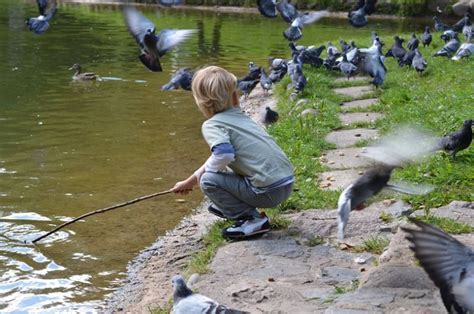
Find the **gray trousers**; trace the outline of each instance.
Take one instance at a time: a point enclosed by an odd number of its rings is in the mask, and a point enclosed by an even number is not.
[[[217,209],[221,210],[224,215],[229,219],[236,220],[243,219],[249,217],[261,217],[256,208],[269,208],[277,206],[288,198],[292,191],[293,184],[289,184],[272,190],[268,192],[260,193],[256,193],[243,177],[231,172],[205,172],[201,177],[200,182],[200,186],[204,194],[210,199]]]

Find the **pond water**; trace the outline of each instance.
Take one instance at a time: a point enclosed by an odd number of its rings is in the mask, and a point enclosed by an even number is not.
[[[138,48],[126,30],[119,7],[107,5],[85,5],[61,4],[48,32],[38,37],[25,29],[24,19],[37,14],[36,1],[1,0],[0,5],[0,284],[0,311],[7,312],[78,310],[100,310],[105,296],[115,289],[125,274],[126,265],[136,254],[178,223],[180,219],[199,203],[203,196],[196,191],[182,203],[172,194],[89,218],[69,226],[35,246],[25,243],[69,219],[89,211],[169,188],[176,182],[194,171],[206,157],[208,150],[199,132],[203,118],[194,104],[190,93],[182,91],[163,92],[158,88],[167,81],[170,73],[181,67],[196,68],[206,64],[221,65],[242,76],[249,60],[263,65],[269,55],[286,56],[288,47],[281,34],[286,25],[279,19],[266,19],[258,15],[235,15],[210,12],[177,11],[140,7],[158,28],[169,27],[198,29],[196,35],[162,59],[164,73],[150,73],[137,60]],[[305,28],[301,44],[317,44],[349,36],[346,20],[324,20],[319,24]],[[97,82],[72,82],[68,68],[75,63],[82,63],[83,69],[111,79]],[[404,29],[401,21],[394,20],[371,24],[381,35]],[[370,33],[369,28],[351,32]],[[412,22],[402,21],[412,27]]]

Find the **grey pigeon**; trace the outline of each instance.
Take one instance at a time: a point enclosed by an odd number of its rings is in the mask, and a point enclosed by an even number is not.
[[[287,1],[288,0],[281,0],[277,5],[277,10],[280,14],[284,21],[288,23],[292,23],[294,19],[298,16],[298,13],[295,6]]]
[[[417,38],[415,33],[412,33],[412,36],[410,40],[408,41],[407,46],[408,49],[413,51],[414,50],[419,47],[419,42],[418,38]]]
[[[181,68],[173,74],[169,82],[161,87],[162,90],[168,90],[179,89],[180,87],[184,90],[190,91],[191,89],[193,74],[194,73],[188,70],[190,69],[185,68]]]
[[[375,12],[375,7],[377,0],[359,0],[356,5],[348,14],[349,22],[352,26],[357,27],[362,27],[368,24],[367,14],[368,15],[370,15]]]
[[[267,74],[263,68],[261,69],[260,84],[264,92],[266,95],[268,92],[272,87],[272,81]]]
[[[385,67],[384,60],[381,49],[381,44],[379,40],[375,38],[371,47],[367,49],[359,49],[360,61],[356,64],[361,71],[370,75],[374,79],[370,82],[377,87],[383,85],[387,72],[387,68]]]
[[[437,16],[434,16],[433,19],[435,23],[434,26],[435,31],[439,32],[441,31],[445,31],[451,28],[450,27],[450,26],[446,24],[441,22]]]
[[[407,66],[411,66],[412,64],[412,62],[416,54],[415,51],[408,51],[405,55],[402,60],[398,62],[400,67]]]
[[[230,309],[205,296],[193,292],[186,284],[184,280],[181,276],[177,275],[172,278],[172,283],[174,291],[173,296],[173,304],[172,313],[175,314],[244,314],[249,312]]]
[[[461,32],[464,26],[470,26],[471,24],[470,18],[471,16],[469,12],[466,12],[463,18],[462,18],[456,23],[452,26],[452,30],[457,32]]]
[[[397,61],[399,64],[403,59],[403,58],[407,52],[405,48],[403,46],[404,39],[403,39],[398,36],[394,36],[394,43],[390,49],[389,49],[385,55],[387,57],[394,57]]]
[[[249,62],[248,65],[248,72],[246,76],[240,79],[242,81],[247,81],[260,80],[261,72],[261,67],[257,67],[254,62]]]
[[[455,56],[451,57],[453,58],[451,59],[456,61],[459,60],[463,58],[467,58],[474,54],[474,43],[470,43],[468,42],[462,44],[456,53]]]
[[[339,42],[340,42],[342,52],[344,53],[348,51],[352,48],[347,42],[341,39]]]
[[[259,79],[255,79],[257,80],[239,80],[237,81],[237,85],[238,89],[244,93],[244,99],[247,99],[249,95],[259,82]]]
[[[330,42],[329,42],[326,49],[327,53],[326,58],[323,62],[324,66],[328,69],[330,70],[335,68],[336,66],[337,68],[337,63],[336,61],[340,56],[341,55],[338,49]]]
[[[265,113],[263,121],[263,123],[267,125],[272,124],[277,122],[279,118],[279,114],[275,111],[271,109],[271,108],[267,106],[265,109]]]
[[[474,39],[474,27],[473,29],[472,25],[467,25],[463,27],[462,32],[464,35],[467,42],[470,42],[473,37]]]
[[[157,36],[155,33],[156,29],[154,24],[141,13],[133,7],[125,7],[123,12],[128,29],[131,34],[135,39],[141,49],[141,53],[139,57],[140,61],[150,70],[156,72],[161,72],[162,69],[159,58],[166,54],[171,49],[190,37],[196,30],[187,30],[165,29],[161,30]]]
[[[447,42],[456,37],[458,33],[452,30],[445,30],[440,36],[440,38],[446,42]]]
[[[183,0],[158,0],[158,3],[163,6],[170,7],[175,5],[179,5],[183,4]]]
[[[401,227],[407,234],[406,238],[410,243],[410,248],[414,253],[421,266],[427,273],[436,286],[439,288],[443,303],[448,313],[474,313],[474,251],[450,235],[437,228],[423,222],[412,219],[411,221],[421,229],[413,229],[405,227]]]
[[[411,65],[419,74],[423,73],[428,64],[427,63],[427,62],[423,57],[418,48],[414,50],[415,54],[415,55],[411,63]]]
[[[303,65],[304,64],[308,64],[312,66],[313,67],[319,67],[323,64],[323,60],[320,57],[321,53],[325,48],[324,44],[319,47],[317,47],[311,46],[306,48],[306,47],[299,49],[293,48],[295,44],[291,43],[289,44],[291,49],[292,48],[293,53],[291,54],[297,53],[299,54],[299,58]]]
[[[277,5],[275,0],[257,0],[257,7],[259,11],[263,16],[271,18],[275,18],[277,15],[277,9],[276,7]]]
[[[341,62],[337,65],[340,70],[343,74],[347,76],[348,79],[352,76],[356,74],[358,70],[357,66],[348,61],[346,54],[343,54],[342,58],[343,58]]]
[[[270,61],[271,61],[269,77],[273,84],[274,83],[279,82],[285,76],[288,71],[288,65],[286,60],[279,58],[271,58]]]
[[[429,46],[431,44],[432,40],[432,36],[430,32],[429,26],[426,26],[423,34],[422,35],[421,39],[423,46],[424,47]]]
[[[432,56],[436,57],[441,56],[447,57],[451,57],[454,53],[455,54],[458,49],[460,48],[460,44],[459,40],[455,37],[449,41],[438,51]]]
[[[472,141],[472,130],[473,120],[469,119],[464,121],[462,128],[458,131],[447,135],[440,139],[440,140],[436,147],[436,151],[441,149],[447,151],[454,159],[458,152],[468,148]]]
[[[299,56],[295,55],[291,61],[289,65],[289,75],[295,92],[302,92],[306,86],[307,80],[303,72],[302,68],[302,64],[300,59]]]
[[[327,11],[319,11],[317,12],[308,12],[298,15],[291,23],[289,27],[285,30],[283,34],[286,39],[293,42],[301,38],[303,34],[302,35],[303,26],[306,25],[311,24],[319,20],[323,17],[327,15]]]
[[[43,34],[50,26],[49,22],[54,16],[57,10],[57,5],[55,0],[37,0],[37,3],[40,15],[37,17],[32,17],[27,19],[26,22],[28,29],[36,34]]]

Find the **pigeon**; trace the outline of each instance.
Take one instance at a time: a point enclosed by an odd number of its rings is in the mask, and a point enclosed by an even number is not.
[[[377,0],[359,0],[357,4],[348,14],[349,22],[352,26],[357,27],[362,27],[368,24],[367,14],[368,15],[370,15],[375,12],[375,7]]]
[[[382,54],[380,41],[376,38],[373,42],[373,44],[370,48],[366,49],[359,49],[360,60],[356,65],[361,71],[370,75],[374,79],[370,82],[377,87],[381,86],[384,82],[387,71]]]
[[[432,40],[432,36],[430,32],[429,26],[426,26],[425,29],[424,33],[422,34],[421,41],[422,41],[423,47],[429,46],[431,44]]]
[[[316,12],[307,12],[299,15],[293,20],[288,28],[283,33],[285,38],[290,41],[295,41],[301,38],[303,34],[302,33],[303,26],[306,25],[311,24],[319,20],[323,17],[327,15],[327,11],[318,11]]]
[[[267,74],[263,68],[261,69],[260,84],[261,86],[264,91],[265,94],[268,94],[268,92],[272,87],[272,81]]]
[[[342,52],[344,53],[348,51],[352,48],[347,42],[341,39],[339,42],[340,42]]]
[[[412,37],[411,38],[408,42],[407,44],[407,48],[412,51],[419,47],[419,41],[415,34],[416,33],[412,33]]]
[[[474,54],[474,43],[470,43],[468,42],[462,44],[456,53],[455,56],[452,57],[452,61],[453,60],[457,61],[463,58],[467,58]]]
[[[289,65],[289,74],[294,90],[298,93],[303,91],[306,85],[307,81],[302,69],[302,64],[300,59],[299,56],[295,55]]]
[[[441,56],[450,57],[454,54],[455,54],[458,49],[460,48],[460,44],[459,40],[455,37],[449,41],[438,51],[432,56],[436,57]]]
[[[161,72],[162,69],[159,58],[166,54],[171,49],[190,37],[196,30],[187,30],[165,29],[161,30],[156,36],[155,31],[155,25],[136,9],[132,7],[125,7],[123,12],[128,29],[132,36],[134,37],[141,49],[141,53],[139,57],[140,61],[150,70],[156,72]]]
[[[182,68],[178,70],[171,76],[171,77],[170,81],[166,84],[161,87],[161,90],[170,90],[179,89],[180,87],[184,90],[190,91],[191,89],[192,80],[193,76],[193,72],[189,71],[190,70],[186,68]]]
[[[193,292],[186,284],[184,280],[180,275],[177,275],[172,277],[173,293],[173,304],[172,313],[175,314],[215,314],[244,314],[249,312],[230,309],[205,296]]]
[[[286,60],[279,58],[272,58],[271,61],[269,77],[273,84],[274,83],[279,82],[287,74],[288,70],[288,65]]]
[[[404,55],[403,59],[398,62],[400,67],[407,66],[413,65],[412,64],[412,62],[416,54],[415,51],[409,51]]]
[[[336,68],[337,66],[337,60],[340,56],[341,55],[337,48],[330,42],[329,42],[327,46],[327,54],[326,58],[323,62],[324,66],[328,69],[330,70]]]
[[[420,229],[414,229],[402,226],[402,230],[407,233],[406,238],[410,242],[410,249],[415,253],[415,257],[434,283],[439,289],[443,303],[448,313],[470,313],[474,312],[474,251],[450,235],[441,230],[423,222],[413,219],[410,220]]]
[[[249,71],[247,75],[240,80],[243,81],[247,81],[260,80],[261,72],[261,67],[257,67],[254,62],[249,62],[248,67]]]
[[[326,47],[323,45],[317,48],[313,46],[299,50],[299,58],[302,64],[308,64],[312,66],[313,67],[320,67],[323,63],[323,59],[319,58],[322,52]],[[291,42],[290,45],[292,44]]]
[[[450,154],[454,159],[458,152],[468,148],[472,141],[472,130],[473,120],[469,119],[464,121],[462,128],[458,131],[447,135],[441,138],[437,144],[435,150],[444,150]]]
[[[406,53],[406,49],[403,46],[404,39],[400,38],[399,36],[395,36],[394,39],[394,43],[391,48],[392,49],[389,49],[385,55],[387,57],[393,57],[400,63],[403,59]]]
[[[474,27],[473,29],[472,25],[467,25],[463,27],[462,32],[464,35],[467,42],[470,42],[471,40],[474,36]]]
[[[270,18],[275,18],[277,15],[277,5],[275,0],[257,0],[257,7],[260,13],[264,16]]]
[[[277,3],[277,0],[257,0],[257,7],[260,13],[264,16],[270,18],[274,18],[278,15],[276,14],[280,12],[280,16],[288,23],[292,23],[294,19],[298,16],[298,13],[295,6],[287,1],[288,0],[283,0]]]
[[[67,70],[74,70],[75,72],[72,77],[74,81],[89,81],[98,79],[98,77],[95,73],[91,72],[82,72],[82,69],[80,64],[76,63],[71,67]]]
[[[259,79],[254,79],[256,80],[238,80],[237,85],[238,89],[244,93],[244,99],[247,99],[250,94],[259,82]]]
[[[347,76],[347,77],[349,81],[350,77],[356,74],[358,70],[357,66],[348,61],[346,54],[343,54],[342,58],[344,58],[342,60],[337,66],[343,74]]]
[[[38,7],[40,16],[36,17],[31,17],[26,20],[26,24],[29,30],[39,35],[47,31],[50,25],[49,22],[54,16],[57,10],[57,4],[55,0],[37,0]]]
[[[456,37],[457,37],[457,32],[456,32],[452,30],[447,30],[443,32],[443,34],[439,37],[446,42],[447,42],[452,39]]]
[[[275,111],[271,109],[271,108],[267,106],[265,109],[265,114],[263,119],[263,123],[266,125],[272,124],[277,122],[279,118],[279,114]]]
[[[450,26],[441,22],[437,16],[434,16],[433,19],[435,22],[434,27],[435,31],[439,32],[441,31],[445,31],[451,28],[450,27]]]
[[[183,0],[158,0],[158,3],[163,6],[169,7],[177,5],[179,5],[183,4]]]
[[[463,15],[465,16],[462,18],[456,23],[452,26],[452,30],[456,32],[461,32],[464,26],[469,26],[472,24],[470,20],[471,15],[469,14],[471,13],[467,12]]]
[[[428,64],[426,60],[423,57],[418,48],[414,50],[415,54],[415,55],[411,63],[411,65],[419,74],[423,73]]]

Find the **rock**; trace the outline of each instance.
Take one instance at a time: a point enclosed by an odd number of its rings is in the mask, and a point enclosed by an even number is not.
[[[336,266],[329,266],[327,267],[323,267],[320,272],[321,278],[323,282],[329,285],[346,285],[352,283],[352,281],[359,278],[360,274],[358,270],[353,269],[344,267]]]
[[[343,148],[341,149],[329,150],[321,161],[327,163],[328,167],[332,169],[337,169],[358,168],[367,167],[373,164],[373,161],[363,156],[359,158],[354,158],[354,155],[362,153],[362,148]]]
[[[392,288],[415,289],[419,290],[428,289],[435,289],[434,284],[423,269],[419,267],[390,265],[381,265],[368,272],[366,276],[362,280],[360,284],[361,288]]]
[[[379,101],[379,99],[377,98],[371,98],[367,99],[358,100],[347,102],[342,103],[341,107],[342,109],[355,108],[366,108],[373,105],[377,104]]]
[[[359,129],[341,130],[337,131],[333,131],[328,134],[325,139],[327,142],[335,144],[337,148],[344,148],[352,146],[356,144],[360,140],[376,139],[378,134],[377,130],[366,129],[362,128],[357,128]]]
[[[392,238],[388,247],[379,259],[380,264],[382,264],[412,265],[414,261],[414,256],[409,247],[409,242],[405,238],[406,235],[400,228],[396,233]]]
[[[430,209],[430,214],[436,216],[450,218],[460,222],[469,224],[474,226],[474,202],[454,201],[449,204],[443,207],[435,208]],[[421,216],[425,214],[422,212],[415,212],[412,216]]]
[[[320,187],[325,189],[334,190],[343,189],[356,180],[359,176],[357,170],[348,169],[346,170],[339,170],[324,172],[319,175],[319,180],[321,180]]]
[[[359,86],[342,88],[338,88],[334,89],[334,92],[345,96],[349,96],[354,98],[358,98],[363,96],[368,93],[372,92],[373,90],[372,86],[366,85],[368,86]]]

